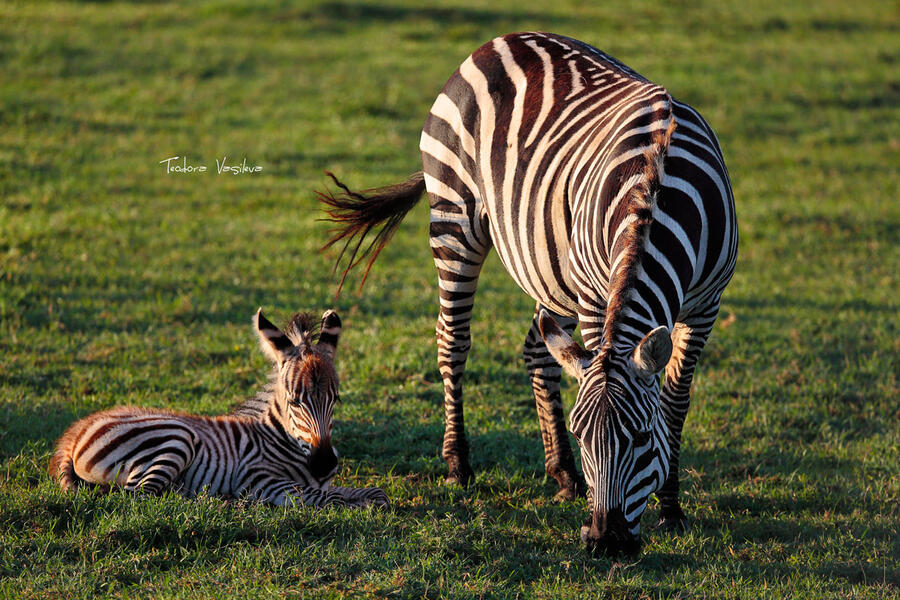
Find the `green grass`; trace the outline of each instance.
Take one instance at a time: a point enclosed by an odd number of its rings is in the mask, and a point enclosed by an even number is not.
[[[616,3],[509,1],[421,4],[408,0],[387,2],[5,3],[0,7],[0,530],[0,597],[294,597],[785,598],[900,597],[900,405],[898,401],[900,220],[900,17],[893,2],[659,2]],[[739,264],[695,382],[683,453],[684,504],[695,524],[690,534],[671,538],[648,531],[640,559],[622,564],[588,557],[576,539],[586,504],[552,504],[553,484],[544,477],[539,431],[519,351],[533,308],[493,257],[486,268],[477,300],[466,392],[467,422],[478,480],[470,491],[443,487],[441,394],[432,331],[438,301],[423,206],[412,213],[377,264],[362,294],[345,293],[337,303],[346,327],[338,357],[343,399],[334,433],[343,459],[341,484],[384,486],[394,504],[389,512],[286,510],[217,501],[61,493],[45,473],[53,442],[76,417],[117,404],[170,407],[207,414],[223,413],[263,383],[266,369],[249,324],[258,305],[280,321],[297,309],[323,310],[333,305],[332,255],[316,253],[328,233],[311,190],[326,185],[323,169],[333,170],[357,187],[395,182],[417,168],[418,133],[429,106],[451,72],[475,47],[501,33],[525,29],[552,30],[579,38],[608,51],[701,110],[718,133],[734,183],[742,235]],[[179,154],[214,171],[217,157],[264,166],[256,175],[166,175],[159,161]],[[576,387],[567,381],[564,396],[571,405]],[[651,525],[657,510],[652,501],[643,524]]]

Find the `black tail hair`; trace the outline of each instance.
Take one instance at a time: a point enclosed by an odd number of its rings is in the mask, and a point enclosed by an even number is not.
[[[343,192],[336,195],[329,191],[316,193],[318,198],[327,208],[322,209],[329,216],[325,219],[337,225],[322,251],[341,241],[346,240],[333,269],[334,274],[351,244],[356,240],[346,267],[343,271],[336,295],[339,296],[343,285],[350,270],[369,256],[365,271],[360,285],[361,289],[376,258],[395,232],[406,214],[418,203],[425,189],[424,173],[420,171],[413,174],[404,182],[392,185],[355,192],[339,181],[333,173],[325,172]],[[361,253],[360,249],[367,235],[373,230],[377,232],[374,238]]]

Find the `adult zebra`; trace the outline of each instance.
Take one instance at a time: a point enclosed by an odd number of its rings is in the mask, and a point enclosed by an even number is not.
[[[405,215],[427,188],[431,209],[430,242],[439,276],[440,313],[437,326],[439,365],[444,384],[446,426],[443,449],[451,480],[466,484],[472,477],[463,422],[461,378],[470,346],[469,324],[480,267],[492,245],[516,283],[538,303],[525,343],[524,356],[531,378],[545,447],[547,472],[559,482],[561,498],[573,498],[581,486],[565,428],[559,391],[560,365],[581,383],[570,417],[571,429],[581,446],[592,514],[581,535],[593,551],[635,553],[639,548],[639,522],[649,495],[656,491],[661,503],[660,526],[673,530],[687,525],[678,498],[679,447],[694,368],[717,315],[721,294],[734,271],[738,235],[729,179],[715,134],[697,112],[611,57],[577,40],[546,33],[517,33],[497,38],[475,51],[449,79],[427,117],[420,142],[424,170],[404,183],[356,194],[335,179],[344,194],[320,194],[338,228],[328,245],[346,239],[344,250],[356,239],[348,269],[370,254],[368,268]],[[577,321],[587,349],[581,347],[569,337]],[[373,229],[379,233],[359,258],[362,240]]]
[[[189,497],[204,492],[211,495],[255,500],[277,505],[295,502],[313,506],[340,505],[353,506],[388,505],[388,499],[380,488],[350,488],[330,485],[338,469],[338,456],[331,443],[333,407],[338,395],[338,380],[333,364],[342,323],[334,311],[325,312],[317,344],[315,323],[310,315],[295,315],[283,333],[258,311],[253,321],[263,352],[275,365],[268,385],[255,397],[245,402],[230,415],[208,417],[161,410],[121,407],[92,414],[71,425],[58,442],[49,470],[65,490],[82,485],[120,485],[126,490],[157,494],[171,488]]]

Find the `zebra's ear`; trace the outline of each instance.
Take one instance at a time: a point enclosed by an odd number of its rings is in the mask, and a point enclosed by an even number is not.
[[[328,310],[323,315],[321,329],[317,349],[324,354],[330,357],[333,362],[336,357],[336,348],[342,329],[342,325],[341,320],[336,312],[332,310]]]
[[[548,312],[542,309],[539,316],[539,325],[542,337],[550,353],[564,369],[566,372],[580,381],[583,376],[593,357],[593,353],[581,347],[567,332],[563,330]]]
[[[670,358],[673,348],[670,333],[666,326],[659,326],[645,336],[633,351],[632,358],[633,363],[638,373],[646,377],[654,376],[664,369]]]
[[[267,319],[262,313],[260,307],[253,319],[254,328],[259,338],[261,348],[266,356],[272,361],[280,366],[286,359],[285,353],[294,346],[294,345],[287,336]]]

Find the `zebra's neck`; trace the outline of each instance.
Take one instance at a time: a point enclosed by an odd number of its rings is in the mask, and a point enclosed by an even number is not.
[[[272,369],[269,374],[267,382],[262,389],[257,392],[257,394],[247,399],[231,411],[230,415],[248,417],[255,420],[261,420],[268,411],[274,400],[275,379],[278,373],[276,369]]]
[[[649,331],[662,324],[672,329],[674,316],[670,307],[656,307],[659,295],[648,269],[653,260],[653,245],[648,241],[658,212],[657,201],[663,175],[663,162],[676,125],[669,101],[655,104],[654,126],[644,133],[641,140],[631,151],[632,158],[614,166],[603,166],[600,170],[606,174],[597,181],[617,180],[620,186],[592,188],[590,195],[601,200],[582,204],[582,209],[576,217],[572,255],[582,272],[593,273],[592,277],[585,277],[579,293],[579,318],[586,345],[592,349],[600,349],[604,354],[629,352]]]
[[[232,416],[246,417],[257,421],[262,430],[266,431],[276,439],[281,449],[293,455],[305,456],[308,452],[304,447],[302,442],[288,432],[287,417],[283,409],[275,400],[275,381],[278,375],[278,371],[274,369],[270,372],[268,381],[256,395],[246,400],[231,412]]]
[[[598,292],[597,296],[606,295],[605,308],[602,302],[588,301],[581,296],[578,311],[579,327],[586,346],[589,350],[612,351],[619,355],[632,351],[645,335],[660,325],[664,325],[671,330],[675,320],[669,315],[676,311],[659,306],[661,298],[655,295],[642,295],[640,290],[651,290],[655,282],[651,282],[641,263],[640,254],[634,261],[636,274],[633,280],[624,285],[617,286],[615,281],[605,290]]]

